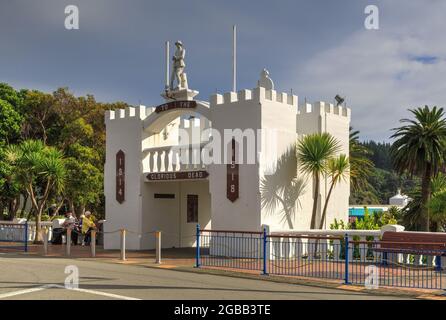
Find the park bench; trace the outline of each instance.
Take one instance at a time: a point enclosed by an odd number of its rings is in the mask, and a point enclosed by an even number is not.
[[[436,256],[436,265],[441,268],[441,256],[446,257],[446,233],[409,232],[397,232],[387,231],[383,233],[381,240],[378,243],[378,247],[373,250],[384,254],[383,258],[387,260],[387,254],[408,254],[428,256]]]

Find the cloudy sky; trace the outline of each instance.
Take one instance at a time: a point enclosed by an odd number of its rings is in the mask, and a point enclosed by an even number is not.
[[[133,104],[157,105],[161,102],[160,94],[164,83],[164,41],[182,39],[187,51],[186,61],[189,86],[200,91],[200,99],[206,100],[214,92],[225,92],[231,90],[231,32],[233,23],[238,26],[238,89],[255,87],[261,69],[267,67],[278,91],[294,91],[302,100],[332,102],[336,93],[346,96],[353,115],[352,125],[361,131],[362,139],[387,140],[393,127],[398,126],[398,120],[408,115],[407,108],[425,105],[446,106],[446,0],[274,0],[239,1],[189,0],[150,1],[145,0],[0,0],[0,82],[7,82],[17,88],[32,88],[50,92],[61,86],[67,86],[77,95],[94,94],[99,101],[123,101]],[[365,30],[365,7],[370,4],[377,5],[380,10],[380,30]],[[65,30],[65,6],[78,5],[80,13],[80,30]]]

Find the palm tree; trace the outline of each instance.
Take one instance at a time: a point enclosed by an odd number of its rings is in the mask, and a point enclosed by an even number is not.
[[[333,136],[328,133],[314,133],[306,136],[299,141],[297,147],[297,157],[301,170],[305,173],[311,175],[315,184],[313,199],[313,206],[310,226],[311,230],[316,228],[316,221],[317,207],[319,198],[320,182],[320,176],[326,172],[328,159],[332,158],[340,149],[339,143]]]
[[[12,145],[8,147],[6,152],[8,160],[14,168],[14,179],[25,189],[31,200],[32,206],[36,215],[36,235],[35,242],[42,242],[40,231],[41,229],[41,218],[49,196],[52,192],[56,193],[60,193],[64,186],[66,175],[65,163],[61,152],[53,147],[45,146],[42,141],[31,140],[27,140],[18,145]]]
[[[328,194],[326,198],[321,219],[319,226],[319,230],[323,228],[326,217],[327,209],[328,205],[332,192],[334,188],[339,182],[344,181],[348,178],[350,168],[348,157],[344,154],[342,154],[338,157],[329,159],[327,165],[327,172],[331,178],[331,182]]]
[[[368,181],[368,177],[372,175],[372,173],[374,166],[373,162],[368,158],[373,152],[367,148],[359,143],[359,131],[353,131],[353,127],[350,127],[349,140],[349,152],[350,174],[350,184],[353,192],[358,192],[366,190],[373,190],[373,188]]]
[[[444,116],[443,108],[433,107],[431,110],[427,105],[423,108],[419,108],[408,110],[414,115],[415,119],[403,119],[399,122],[406,124],[398,128],[394,128],[395,133],[390,137],[398,139],[393,144],[391,148],[391,154],[394,167],[396,171],[400,174],[407,172],[412,175],[417,175],[421,177],[421,195],[420,210],[421,215],[425,220],[425,230],[429,232],[430,226],[430,221],[428,204],[431,194],[431,180],[438,174],[440,167],[444,162],[446,147],[445,143],[446,133],[446,123]]]

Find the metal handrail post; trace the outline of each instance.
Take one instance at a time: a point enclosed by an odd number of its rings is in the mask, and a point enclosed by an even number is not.
[[[350,284],[349,279],[349,238],[348,234],[345,234],[345,255],[345,284]]]
[[[196,229],[196,263],[195,267],[198,268],[200,267],[200,226],[201,225],[197,224]]]
[[[268,259],[267,244],[267,237],[268,237],[266,228],[264,228],[263,231],[263,275],[267,275],[268,273],[267,267],[268,263],[267,264]]]

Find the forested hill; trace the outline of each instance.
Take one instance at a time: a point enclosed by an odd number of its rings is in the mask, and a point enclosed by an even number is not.
[[[359,143],[368,149],[369,149],[371,153],[368,157],[374,164],[376,168],[382,169],[388,171],[393,171],[392,164],[390,153],[391,143],[384,143],[372,141],[363,142]]]
[[[374,166],[372,173],[368,178],[368,180],[370,187],[365,190],[351,193],[350,204],[388,204],[388,199],[396,194],[398,187],[402,189],[403,193],[411,193],[414,189],[417,183],[416,179],[410,179],[410,177],[401,177],[393,170],[390,152],[391,144],[372,141],[366,141],[359,144],[369,150],[367,157],[373,162]]]

